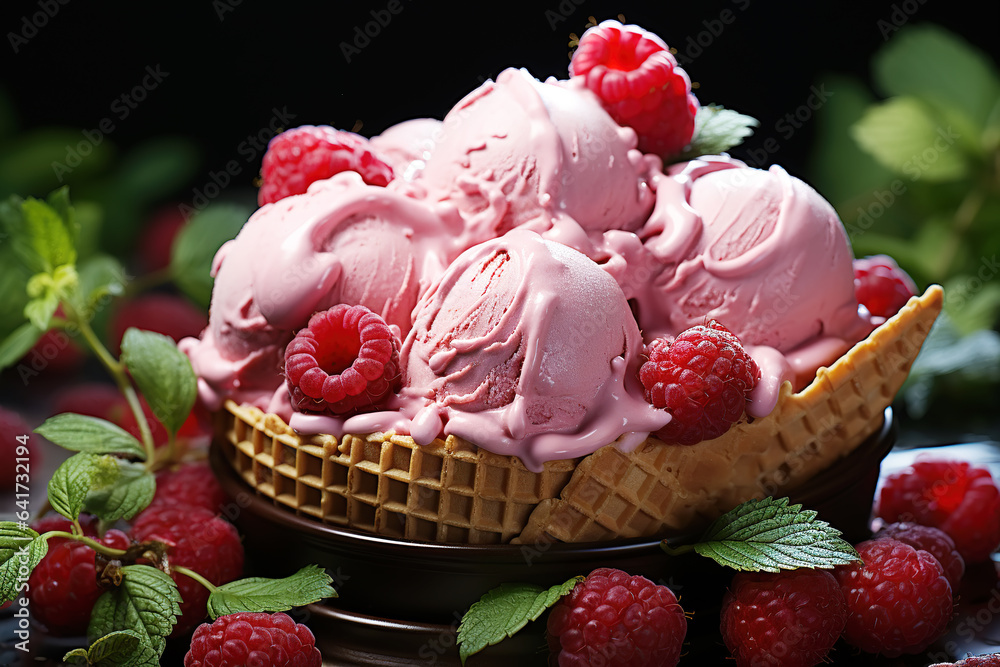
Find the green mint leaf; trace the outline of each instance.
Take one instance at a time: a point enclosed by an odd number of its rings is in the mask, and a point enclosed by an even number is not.
[[[208,308],[214,279],[211,274],[212,262],[220,247],[227,241],[235,238],[251,213],[247,208],[229,205],[213,205],[194,215],[178,234],[173,247],[170,270],[175,283],[193,300],[204,308]]]
[[[9,248],[14,257],[16,257],[24,269],[31,274],[35,274],[46,271],[46,262],[36,249],[31,233],[26,221],[23,208],[24,200],[16,196],[12,196],[0,203],[0,231],[3,235],[5,248]]]
[[[170,432],[176,434],[187,418],[195,402],[197,393],[197,380],[189,360],[178,348],[171,338],[161,334],[130,328],[125,333],[121,345],[123,362],[127,367],[139,388],[146,398],[154,414]]]
[[[57,294],[52,290],[47,290],[43,296],[33,299],[26,304],[24,311],[25,318],[37,329],[41,331],[45,331],[49,329],[51,320],[59,304],[59,299]]]
[[[83,648],[77,648],[67,653],[63,658],[63,662],[70,665],[88,665],[90,664],[87,650]]]
[[[463,617],[458,632],[458,642],[462,664],[470,656],[513,635],[531,621],[535,620],[547,609],[572,590],[584,577],[575,577],[563,583],[546,589],[530,584],[503,584],[485,594],[480,600],[473,604]]]
[[[96,667],[119,667],[130,664],[133,657],[138,657],[143,642],[141,636],[133,630],[120,630],[108,634],[98,639],[92,644],[87,652],[88,663]]]
[[[720,154],[741,143],[753,133],[753,128],[759,125],[757,120],[749,116],[715,105],[708,105],[699,108],[695,120],[695,129],[691,143],[677,161],[689,160],[703,155]]]
[[[963,177],[969,172],[970,164],[961,146],[956,145],[958,139],[951,124],[936,115],[928,105],[914,97],[898,97],[873,106],[851,127],[852,135],[859,145],[885,167],[912,180],[921,179],[934,182],[954,181]],[[934,160],[929,160],[923,153],[929,149],[934,151]]]
[[[769,497],[743,503],[717,519],[693,548],[695,552],[736,570],[777,572],[782,569],[811,568],[828,568],[857,561],[859,556],[852,546],[840,537],[841,533],[816,517],[816,511],[802,509],[801,505],[788,505],[788,498],[775,499]]]
[[[180,613],[179,603],[181,598],[176,586],[170,576],[148,565],[129,565],[121,568],[122,578],[121,586],[105,593],[95,603],[87,636],[94,642],[113,633],[125,630],[132,630],[141,641],[129,666],[156,667],[165,646],[165,638],[171,631]]]
[[[45,332],[29,322],[23,324],[6,337],[0,344],[0,369],[6,368],[15,364],[28,352]]]
[[[128,277],[122,264],[115,258],[109,255],[99,254],[91,257],[79,266],[79,292],[82,300],[80,304],[85,316],[94,312],[104,297],[109,296],[123,296]]]
[[[66,413],[52,416],[34,430],[50,441],[66,449],[97,454],[119,454],[145,459],[145,451],[140,442],[128,432],[114,424],[103,419],[71,413]]]
[[[31,572],[48,551],[47,540],[40,538],[37,532],[18,522],[0,522],[0,604],[13,600],[23,588]]]
[[[111,484],[93,491],[88,495],[85,505],[87,511],[106,521],[128,520],[147,507],[155,495],[156,485],[155,476],[140,463],[114,459],[119,471],[118,475]]]
[[[234,581],[219,587],[210,594],[207,605],[208,613],[213,620],[220,616],[241,612],[278,612],[313,603],[328,597],[336,597],[336,592],[332,586],[332,578],[316,565],[308,565],[291,576],[280,579],[272,579],[256,577]]]
[[[75,240],[76,234],[76,226],[71,213],[67,219],[46,202],[30,198],[22,202],[22,211],[26,230],[30,238],[31,247],[43,263],[43,270],[49,273],[54,272],[57,267],[76,264]],[[71,209],[62,209],[63,213],[71,212]]]
[[[102,462],[103,456],[86,453],[79,453],[64,461],[54,473],[48,484],[48,497],[53,509],[71,520],[76,520],[79,516],[89,492],[103,480],[102,468],[106,468],[109,464],[117,469],[112,461]]]

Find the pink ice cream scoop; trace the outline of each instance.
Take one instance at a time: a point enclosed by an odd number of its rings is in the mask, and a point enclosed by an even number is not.
[[[388,128],[380,134],[369,139],[372,147],[384,158],[388,161],[397,177],[406,180],[413,180],[421,173],[440,135],[442,123],[439,119],[418,118],[405,121]]]
[[[486,240],[521,225],[542,233],[561,219],[569,218],[585,230],[637,229],[647,217],[655,201],[648,180],[659,165],[659,159],[639,153],[635,131],[617,125],[601,106],[599,100],[579,81],[540,83],[524,70],[507,69],[466,96],[445,117],[439,137],[418,181],[427,188],[429,197],[450,200],[460,208],[475,241]]]
[[[543,461],[583,456],[628,433],[619,446],[629,449],[670,420],[668,415],[645,402],[635,376],[642,340],[621,288],[586,255],[525,230],[515,230],[496,240],[484,242],[463,253],[421,301],[414,313],[414,325],[400,353],[405,365],[403,396],[431,401],[413,420],[412,436],[419,442],[438,436],[444,420],[444,432],[487,444],[493,452],[518,455],[529,469],[539,470]]]
[[[461,250],[455,239],[462,223],[452,209],[442,210],[384,188],[366,185],[356,173],[346,172],[312,185],[306,194],[289,197],[259,209],[244,226],[237,238],[222,247],[216,257],[213,269],[215,281],[209,326],[200,339],[185,339],[181,343],[199,377],[202,399],[215,410],[226,397],[282,413],[288,410],[271,401],[282,384],[283,350],[295,331],[305,326],[312,314],[341,303],[366,305],[405,335],[410,326],[410,314],[421,293]]]
[[[623,255],[628,261],[608,264],[630,298],[636,299],[639,322],[647,339],[663,335],[673,335],[714,318],[736,334],[762,367],[761,392],[775,396],[783,378],[799,386],[821,365],[835,359],[874,328],[871,321],[859,308],[854,292],[852,253],[844,227],[830,204],[808,185],[776,166],[761,171],[724,157],[709,157],[674,166],[657,183],[657,205],[639,236],[644,240],[641,250],[634,243]],[[774,405],[767,399],[750,412],[767,414]]]

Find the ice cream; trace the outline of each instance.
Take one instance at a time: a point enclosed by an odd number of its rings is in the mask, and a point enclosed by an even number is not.
[[[642,397],[636,378],[642,340],[623,293],[613,279],[583,254],[525,230],[515,230],[500,238],[477,245],[460,256],[414,312],[414,325],[401,353],[407,362],[403,395],[431,399],[421,423],[437,412],[444,420],[444,432],[490,443],[492,451],[518,456],[529,469],[540,470],[543,461],[579,457],[626,434],[620,446],[627,450],[669,421],[665,412],[653,409]],[[442,427],[432,418],[430,433],[411,432],[418,442],[433,440]]]
[[[404,121],[387,129],[371,139],[371,145],[390,165],[395,173],[400,175],[403,180],[411,181],[422,172],[440,134],[442,121],[428,118],[419,118]]]
[[[470,93],[446,115],[437,141],[417,182],[427,188],[430,199],[451,201],[458,206],[473,234],[483,241],[522,225],[539,232],[546,230],[565,216],[586,230],[636,229],[652,210],[654,198],[648,182],[660,160],[636,151],[637,137],[633,130],[617,125],[603,109],[595,96],[578,82],[539,82],[524,70],[508,69]]]

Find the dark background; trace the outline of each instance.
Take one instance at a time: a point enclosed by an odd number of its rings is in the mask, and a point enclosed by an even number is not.
[[[260,162],[243,141],[269,126],[276,108],[295,116],[286,125],[329,124],[348,130],[361,121],[360,132],[368,137],[399,121],[420,116],[440,117],[465,93],[508,66],[526,66],[539,78],[566,76],[569,33],[582,33],[590,15],[600,20],[618,15],[658,33],[683,56],[697,56],[686,66],[702,103],[715,102],[757,117],[762,125],[742,151],[778,135],[774,123],[807,101],[818,78],[831,71],[868,77],[870,58],[897,23],[938,22],[994,55],[1000,10],[994,1],[979,5],[949,0],[839,3],[780,3],[746,0],[677,3],[603,2],[576,0],[511,3],[448,4],[395,0],[396,15],[388,12],[389,1],[316,3],[215,0],[169,5],[97,3],[84,0],[7,2],[0,11],[0,85],[12,100],[22,130],[49,124],[94,131],[105,117],[114,120],[113,143],[122,149],[151,136],[184,135],[193,138],[203,149],[202,171],[192,187],[233,158],[256,164],[239,175],[249,186]],[[813,132],[808,122],[768,158],[803,176]],[[168,74],[123,120],[120,98],[142,82],[147,66]],[[379,16],[387,23],[347,60],[342,49]]]

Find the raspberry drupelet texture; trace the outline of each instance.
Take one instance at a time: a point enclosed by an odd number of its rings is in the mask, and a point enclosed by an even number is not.
[[[367,139],[351,132],[341,131],[328,126],[310,126],[306,125],[286,131],[271,139],[262,162],[262,182],[258,195],[258,202],[262,206],[295,194],[305,193],[311,183],[331,177],[343,171],[354,171],[360,174],[365,182],[371,185],[384,186],[394,177],[390,165],[373,151]]]
[[[964,560],[956,548],[953,540],[945,533],[939,529],[913,523],[899,522],[884,526],[874,535],[872,539],[887,538],[894,539],[909,545],[915,548],[924,550],[932,554],[942,566],[945,575],[952,587],[953,593],[957,593],[957,588],[965,572],[965,564]]]
[[[184,463],[178,467],[159,471],[156,476],[156,493],[150,505],[180,505],[200,507],[208,510],[215,514],[219,513],[229,500],[208,464],[203,462]]]
[[[49,551],[29,577],[28,586],[31,613],[34,619],[44,625],[51,634],[58,636],[80,636],[86,633],[94,604],[104,591],[99,585],[95,551],[90,546],[78,541],[57,537],[49,539]],[[111,529],[99,540],[106,546],[122,550],[128,549],[130,538],[120,530]],[[36,524],[44,532],[55,530],[71,531],[70,522],[64,518],[65,525],[60,525],[57,519],[46,519]],[[84,533],[96,538],[96,531],[88,525]]]
[[[633,576],[623,571],[609,568],[596,569],[551,609],[547,624],[550,663],[563,667],[581,667],[593,665],[629,665],[635,667],[672,666],[678,662],[687,627],[687,620],[672,591],[641,576]]]
[[[315,646],[315,636],[305,625],[295,623],[293,619],[284,613],[239,613],[219,617],[212,624],[204,623],[195,630],[189,650],[184,659],[184,667],[320,667],[322,660],[321,654]]]
[[[691,445],[720,436],[743,417],[750,393],[760,379],[760,371],[756,363],[744,350],[738,338],[716,321],[709,324],[692,327],[673,339],[661,338],[652,341],[646,348],[647,361],[641,366],[639,374],[648,402],[671,413],[673,419],[655,435],[665,442],[683,445]]]
[[[880,493],[877,514],[888,522],[904,521],[918,523],[939,528],[949,535],[967,564],[986,561],[1000,543],[1000,492],[987,468],[973,466],[963,461],[926,459],[917,461],[907,469],[891,475],[885,480]]]
[[[659,37],[633,25],[623,25],[611,19],[589,29],[581,38],[570,65],[570,76],[583,77],[587,87],[601,99],[604,107],[617,123],[634,128],[638,135],[638,148],[644,152],[658,154],[667,159],[681,152],[692,139],[699,102],[691,92],[691,82],[666,45]]]
[[[928,667],[1000,667],[1000,653],[993,653],[976,656],[970,656],[953,663],[936,663]]]
[[[738,667],[809,667],[823,661],[841,635],[847,620],[847,607],[838,583],[829,571],[815,569],[800,569],[776,573],[758,572],[741,572],[736,574],[722,604],[721,619],[721,634]]]
[[[132,534],[136,541],[159,541],[167,544],[170,566],[184,566],[198,573],[217,587],[242,576],[244,552],[240,538],[234,526],[210,511],[198,507],[159,504],[150,506],[138,515],[133,524]],[[204,619],[209,592],[203,585],[183,574],[172,571],[171,575],[178,587],[182,598],[180,605],[182,614],[178,619],[171,636],[181,636]]]
[[[394,390],[399,380],[399,338],[381,317],[363,306],[340,305],[313,315],[305,329],[300,330],[285,350],[285,373],[292,406],[300,411],[339,414],[375,409]]]
[[[848,615],[843,637],[850,644],[864,651],[894,657],[922,652],[945,631],[952,614],[952,590],[940,564],[931,554],[892,539],[876,539],[857,544],[856,549],[864,562],[837,567],[834,571],[847,603]]]
[[[854,260],[855,292],[858,302],[864,305],[872,315],[888,318],[894,315],[917,291],[916,285],[907,273],[900,268],[892,258],[886,255],[875,255]]]

